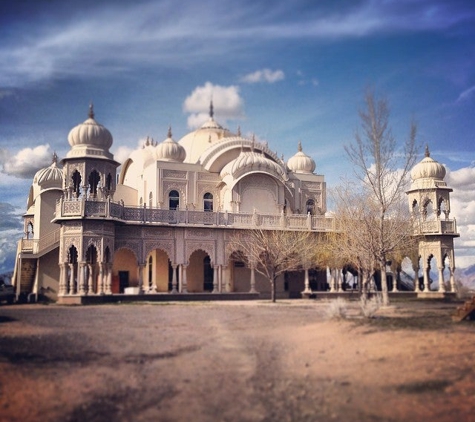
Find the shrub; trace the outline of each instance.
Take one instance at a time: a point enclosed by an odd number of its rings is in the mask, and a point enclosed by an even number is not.
[[[382,304],[382,299],[380,294],[376,294],[368,299],[363,294],[360,298],[360,307],[362,315],[366,318],[373,318],[376,313]]]
[[[326,315],[328,319],[342,319],[346,318],[347,314],[347,312],[348,304],[346,300],[342,298],[337,298],[335,299],[330,301],[326,310]]]

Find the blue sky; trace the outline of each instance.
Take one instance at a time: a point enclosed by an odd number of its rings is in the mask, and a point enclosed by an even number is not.
[[[162,142],[171,124],[175,140],[179,139],[203,118],[212,95],[216,119],[233,131],[240,125],[243,134],[254,134],[287,159],[294,154],[300,139],[305,153],[316,159],[317,173],[325,174],[329,187],[339,184],[340,176],[350,171],[342,146],[353,141],[365,90],[369,87],[388,98],[391,108],[391,125],[395,136],[402,142],[407,135],[411,118],[418,122],[418,139],[421,145],[429,144],[432,157],[448,167],[447,181],[454,189],[451,217],[457,218],[461,238],[456,241],[457,267],[475,264],[475,26],[475,4],[469,1],[381,0],[324,1],[215,0],[191,1],[28,1],[19,2],[0,1],[0,205],[0,211],[5,217],[0,223],[0,272],[11,268],[15,246],[11,238],[21,236],[20,216],[24,211],[31,178],[35,171],[49,164],[54,150],[62,158],[68,150],[67,136],[70,129],[87,118],[88,104],[93,101],[97,120],[110,130],[114,138],[112,150],[120,161],[148,135]]]

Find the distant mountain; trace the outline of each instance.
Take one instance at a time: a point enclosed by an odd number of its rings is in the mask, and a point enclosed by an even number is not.
[[[471,289],[475,289],[475,265],[472,265],[464,269],[456,270],[455,275],[456,280],[458,280],[465,286]]]

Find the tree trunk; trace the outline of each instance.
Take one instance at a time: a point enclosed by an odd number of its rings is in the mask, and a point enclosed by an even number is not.
[[[386,266],[386,262],[385,260],[381,262],[380,261],[381,280],[381,284],[382,300],[383,306],[388,306],[390,302],[389,301],[389,297],[387,279]]]
[[[277,279],[273,278],[271,284],[271,299],[274,304],[276,301],[276,280]]]

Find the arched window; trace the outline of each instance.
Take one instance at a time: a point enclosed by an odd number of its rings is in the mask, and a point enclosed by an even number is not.
[[[78,170],[75,170],[72,176],[73,187],[73,191],[76,198],[79,198],[80,194],[80,187],[82,178],[81,175]]]
[[[93,198],[97,196],[97,188],[100,180],[100,176],[98,172],[94,169],[90,174],[88,180],[89,184],[90,194]]]
[[[106,187],[107,191],[110,191],[112,187],[112,177],[110,173],[109,173],[106,178]]]
[[[179,207],[179,200],[180,200],[178,191],[174,190],[173,190],[169,192],[169,209],[172,210],[177,210]]]
[[[210,192],[204,194],[203,201],[204,201],[203,204],[204,211],[213,211],[213,196]]]
[[[306,203],[306,213],[311,215],[315,215],[315,201],[312,199],[308,199]]]

